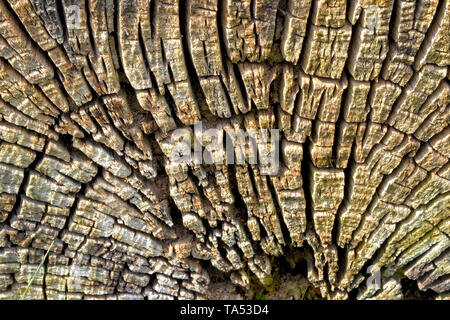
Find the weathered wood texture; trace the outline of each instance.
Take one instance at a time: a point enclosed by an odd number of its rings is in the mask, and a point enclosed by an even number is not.
[[[401,277],[416,281],[418,288],[440,297],[450,297],[450,81],[450,0],[163,0],[0,0],[0,299],[18,299],[53,240],[52,251],[30,289],[27,299],[189,299],[210,297],[211,272],[222,271],[231,284],[252,291],[257,280],[266,286],[284,286],[270,282],[283,259],[290,262],[295,286],[316,288],[324,299],[344,299],[356,291],[358,299],[402,299]],[[280,129],[280,169],[277,175],[262,175],[262,164],[218,164],[174,163],[169,135],[180,127],[191,130],[199,119],[207,128]],[[367,286],[368,268],[381,270],[380,287]],[[303,275],[294,265],[307,262]],[[194,137],[207,147],[208,136]]]

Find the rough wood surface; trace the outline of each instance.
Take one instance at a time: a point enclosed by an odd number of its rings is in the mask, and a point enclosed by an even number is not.
[[[270,298],[385,299],[406,299],[405,281],[411,281],[423,297],[450,298],[450,37],[450,0],[95,0],[0,0],[0,299],[19,299],[53,240],[52,250],[29,290],[27,299],[163,299],[252,298],[257,292]],[[172,160],[171,132],[183,128],[189,133],[200,119],[205,129],[279,129],[279,172],[268,176],[262,163],[177,163]],[[223,156],[211,150],[211,137],[204,133],[193,138],[214,156]],[[379,276],[377,287],[370,281]]]

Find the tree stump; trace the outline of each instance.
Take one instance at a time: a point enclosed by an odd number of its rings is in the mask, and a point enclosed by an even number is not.
[[[401,299],[413,296],[425,299],[450,297],[450,86],[450,0],[332,0],[119,0],[0,0],[0,299],[19,299],[36,272],[25,299],[203,299],[222,298],[255,299]],[[43,266],[38,267],[48,250]]]

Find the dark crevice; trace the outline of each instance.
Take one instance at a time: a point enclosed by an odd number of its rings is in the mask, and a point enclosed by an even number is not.
[[[243,218],[246,222],[248,219],[247,212],[247,208],[245,203],[240,192],[239,191],[236,179],[236,171],[235,166],[231,164],[232,165],[228,164],[230,165],[227,165],[228,179],[232,195],[233,195],[233,204],[237,212],[237,213],[241,215],[240,218]]]
[[[437,293],[429,289],[424,291],[423,291],[418,288],[417,281],[411,280],[406,277],[400,280],[400,282],[402,287],[403,299],[406,300],[435,300],[438,295]]]
[[[345,255],[344,249],[339,246],[337,241],[338,237],[339,223],[340,214],[347,202],[350,198],[352,188],[350,182],[352,178],[351,173],[351,169],[354,165],[353,159],[351,155],[356,142],[356,135],[353,140],[350,148],[349,159],[347,159],[346,165],[343,169],[344,175],[344,196],[338,207],[336,211],[335,216],[334,222],[332,230],[332,241],[336,244],[338,259],[338,264],[343,267],[341,260]],[[339,136],[340,128],[341,124],[344,124],[345,120],[343,116],[345,102],[347,98],[348,92],[348,88],[344,91],[341,102],[339,118],[336,123],[335,134],[333,146],[333,154],[332,158],[335,165],[337,164],[337,157]]]
[[[235,107],[232,102],[231,98],[223,80],[222,77],[219,76],[220,84],[221,84],[222,92],[224,93],[226,101],[229,107],[231,116],[236,115],[238,115],[235,110]],[[237,105],[236,108],[238,111]]]
[[[344,91],[343,91],[341,99],[341,103],[340,105],[338,118],[336,122],[335,123],[335,128],[333,145],[332,150],[332,162],[336,167],[337,161],[337,156],[339,144],[338,145],[340,129],[341,125],[345,124],[346,122],[344,118],[344,108],[347,102],[347,99],[349,99],[349,83],[347,87]],[[352,77],[347,70],[345,67],[344,73],[345,73],[349,82]]]
[[[284,58],[281,49],[281,41],[283,32],[285,27],[285,23],[286,15],[285,13],[287,9],[287,0],[279,0],[278,3],[275,15],[274,23],[275,23],[274,31],[272,41],[272,45],[271,50],[268,61],[269,65],[275,65],[276,63],[280,63],[284,62]]]
[[[68,33],[66,21],[65,17],[65,13],[62,1],[55,1],[56,5],[57,13],[61,22],[61,25],[63,34],[64,42],[66,42],[68,38]]]
[[[252,186],[252,188],[258,200],[259,199],[261,198],[261,196],[259,193],[259,189],[257,186],[255,174],[252,167],[253,165],[246,163],[248,175]]]
[[[90,1],[89,0],[85,0],[85,7],[86,19],[88,34],[91,47],[93,50],[93,55],[97,57],[97,54],[98,50],[93,31],[92,17],[91,14],[92,9],[90,5]],[[89,60],[88,56],[86,60]]]
[[[227,164],[228,179],[232,195],[233,195],[233,206],[235,210],[236,216],[237,219],[242,222],[243,227],[247,235],[251,234],[247,224],[248,218],[249,218],[247,206],[239,190],[236,179],[236,166],[232,164]],[[253,242],[251,238],[252,244]]]
[[[300,51],[299,57],[297,65],[299,65],[299,68],[304,72],[302,65],[302,58],[304,55],[304,51],[306,47],[308,42],[312,41],[311,36],[312,38],[312,32],[311,28],[313,25],[312,21],[313,11],[313,6],[317,4],[319,2],[315,0],[313,0],[311,3],[309,10],[308,15],[306,26],[305,35],[303,39],[302,46],[301,50]]]
[[[399,0],[392,0],[394,1],[392,9],[392,11],[389,23],[388,40],[388,51],[380,69],[380,77],[383,77],[384,80],[389,80],[384,78],[382,75],[386,72],[391,60],[390,58],[397,48],[397,44],[393,37],[392,33],[394,32],[394,26],[396,22],[396,20],[401,18],[397,16],[397,12],[399,4]]]
[[[227,57],[227,53],[226,48],[223,28],[222,21],[223,19],[227,19],[222,15],[225,14],[225,13],[223,5],[224,1],[218,1],[217,3],[216,24],[217,30],[217,34],[219,41],[219,49],[221,53],[222,57],[221,61],[222,65],[222,70],[225,70],[226,73],[228,73],[226,66],[224,62],[226,61]]]
[[[280,206],[277,199],[277,194],[274,187],[272,179],[270,177],[266,177],[267,181],[267,184],[270,191],[275,208],[275,212],[277,216],[277,218],[280,224],[282,234],[284,239],[285,245],[288,245],[292,243],[292,241],[290,233],[284,220]]]
[[[16,200],[14,205],[12,209],[9,214],[7,219],[3,224],[6,224],[6,221],[8,225],[11,225],[11,221],[13,214],[17,215],[18,213],[21,201],[21,198],[26,196],[26,191],[25,189],[28,183],[29,177],[29,175],[31,171],[35,171],[35,169],[38,163],[43,159],[44,155],[44,153],[33,150],[36,154],[36,156],[32,163],[26,168],[23,168],[24,172],[24,175],[18,191],[16,195]],[[12,163],[11,166],[15,166]]]
[[[164,93],[165,91],[164,97],[166,101],[169,106],[172,116],[173,114],[177,115],[173,117],[173,119],[177,127],[178,128],[182,128],[186,126],[181,122],[181,121],[179,117],[178,109],[174,100],[171,94],[169,89],[168,89],[167,85],[164,85]]]
[[[357,300],[357,297],[359,292],[359,288],[356,288],[352,290],[347,293],[348,296],[348,300],[352,300],[353,301]]]
[[[156,12],[157,14],[156,7],[156,0],[150,0],[149,13],[150,21],[151,33],[151,37],[153,40],[153,42],[156,38],[156,25],[157,21]]]
[[[242,95],[243,100],[247,107],[251,107],[252,106],[248,106],[249,101],[248,98],[246,88],[240,72],[237,64],[231,63],[230,64],[233,68],[232,72],[234,72],[235,78],[239,87],[239,89]]]
[[[113,37],[114,41],[114,46],[115,50],[116,50],[118,67],[117,72],[119,76],[119,80],[121,85],[123,81],[125,78],[127,82],[129,80],[128,79],[125,74],[123,64],[122,66],[122,61],[120,52],[119,33],[119,6],[121,0],[113,0],[114,2],[114,24],[113,22],[114,27],[114,31],[113,35],[116,35]]]
[[[291,127],[292,129],[294,122],[294,117],[299,117],[301,104],[303,103],[303,95],[304,93],[302,89],[300,87],[299,89],[295,96],[293,110],[292,109],[292,114],[290,117],[290,123],[289,127],[292,131]],[[298,79],[297,74],[294,78],[294,83],[298,83]],[[313,122],[311,119],[311,123]]]
[[[141,27],[141,23],[139,21],[138,26],[138,36],[139,44],[141,51],[141,56],[144,64],[144,68],[143,73],[146,72],[148,75],[149,73],[151,83],[151,87],[154,87],[157,83],[152,81],[152,77],[150,75],[151,73],[150,63],[149,62],[147,58],[147,56],[149,55],[145,54],[146,48],[145,42],[143,38]]]
[[[100,82],[93,66],[90,59],[86,57],[87,69],[90,70],[90,71],[94,78],[95,83],[94,84],[99,87],[100,90],[102,90],[101,84]],[[92,93],[91,93],[93,96],[95,91],[95,95],[98,95],[98,92],[90,82],[88,79],[86,79],[90,86],[92,90]],[[83,68],[83,72],[86,76],[85,72],[85,68]],[[107,86],[105,86],[106,91],[107,90]],[[91,102],[93,100],[92,98]]]
[[[310,190],[310,167],[309,167],[312,163],[311,157],[309,149],[311,141],[308,137],[303,145],[303,159],[301,165],[301,172],[303,180],[303,186],[305,201],[305,212],[307,224],[307,229],[313,229],[312,201]]]
[[[179,22],[181,37],[183,53],[188,76],[189,76],[188,80],[191,84],[194,94],[199,105],[202,116],[208,117],[208,112],[205,113],[203,106],[207,106],[205,95],[201,87],[198,75],[193,63],[188,44],[187,42],[189,38],[186,28],[188,24],[187,20],[188,18],[188,9],[189,1],[181,1],[179,8]]]
[[[171,83],[175,83],[174,76],[169,62],[166,56],[166,51],[164,47],[164,42],[162,38],[160,38],[161,56],[161,58],[163,62],[166,66],[167,67],[167,71]]]

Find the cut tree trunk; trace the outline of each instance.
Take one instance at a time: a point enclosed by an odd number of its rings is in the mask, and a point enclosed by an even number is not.
[[[25,299],[192,299],[201,298],[346,299],[450,298],[450,81],[450,0],[253,0],[0,0],[0,299],[18,299],[38,269]],[[245,161],[238,161],[239,148],[249,151],[252,145],[242,145],[230,132],[259,130],[255,134],[257,162],[247,154]],[[37,268],[53,241],[51,250],[41,269]]]

